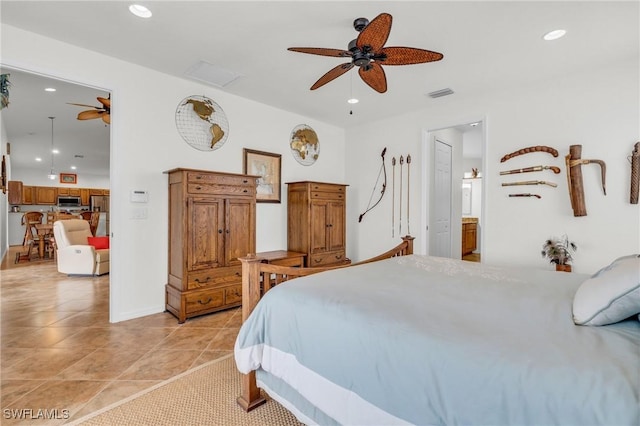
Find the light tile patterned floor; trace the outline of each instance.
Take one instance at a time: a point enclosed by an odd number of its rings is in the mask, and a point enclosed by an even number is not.
[[[181,326],[170,313],[160,313],[133,320],[112,324],[108,322],[109,284],[108,275],[100,277],[68,277],[57,272],[54,261],[35,262],[18,265],[12,264],[14,258],[9,251],[0,271],[1,322],[0,395],[2,410],[1,424],[62,424],[125,398],[159,382],[201,364],[231,353],[241,322],[241,309],[233,309],[188,320]],[[42,420],[19,420],[15,417],[33,417],[44,414],[58,419]]]

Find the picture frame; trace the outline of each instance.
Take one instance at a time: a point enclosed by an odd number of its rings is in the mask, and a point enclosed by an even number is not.
[[[60,173],[59,176],[59,181],[60,183],[69,184],[77,184],[77,176],[76,174],[68,173]]]
[[[281,154],[272,153],[243,148],[243,173],[258,176],[256,199],[257,203],[281,203]]]

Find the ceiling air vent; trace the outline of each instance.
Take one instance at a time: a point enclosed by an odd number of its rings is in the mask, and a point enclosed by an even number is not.
[[[439,90],[428,93],[428,96],[432,98],[437,98],[450,95],[454,93],[453,89],[448,88],[447,88]]]
[[[185,72],[186,76],[204,83],[218,87],[223,87],[237,79],[240,75],[233,72],[222,67],[202,61],[199,61],[191,67]]]

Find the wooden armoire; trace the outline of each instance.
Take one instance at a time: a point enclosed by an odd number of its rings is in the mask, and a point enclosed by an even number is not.
[[[168,282],[166,286],[166,307],[182,324],[187,318],[242,305],[242,292],[241,262],[237,258],[255,252],[256,226],[256,176],[177,168],[165,172],[169,177],[169,249]]]
[[[346,255],[346,185],[320,182],[303,181],[287,183],[288,189],[288,250],[306,253],[305,266],[310,267],[344,264],[350,262]]]

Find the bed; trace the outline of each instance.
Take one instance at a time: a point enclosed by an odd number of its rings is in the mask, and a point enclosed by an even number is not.
[[[594,275],[537,270],[493,267],[481,264],[412,254],[406,249],[382,260],[321,272],[299,272],[305,276],[276,285],[261,296],[260,282],[268,282],[282,272],[285,279],[295,275],[295,271],[262,264],[256,258],[243,265],[243,291],[247,290],[244,321],[235,345],[235,361],[244,378],[240,405],[248,411],[265,402],[258,388],[262,388],[306,424],[381,425],[385,424],[580,425],[640,425],[640,311],[639,256],[618,259]],[[602,282],[614,278],[625,282],[606,295],[602,297]]]

